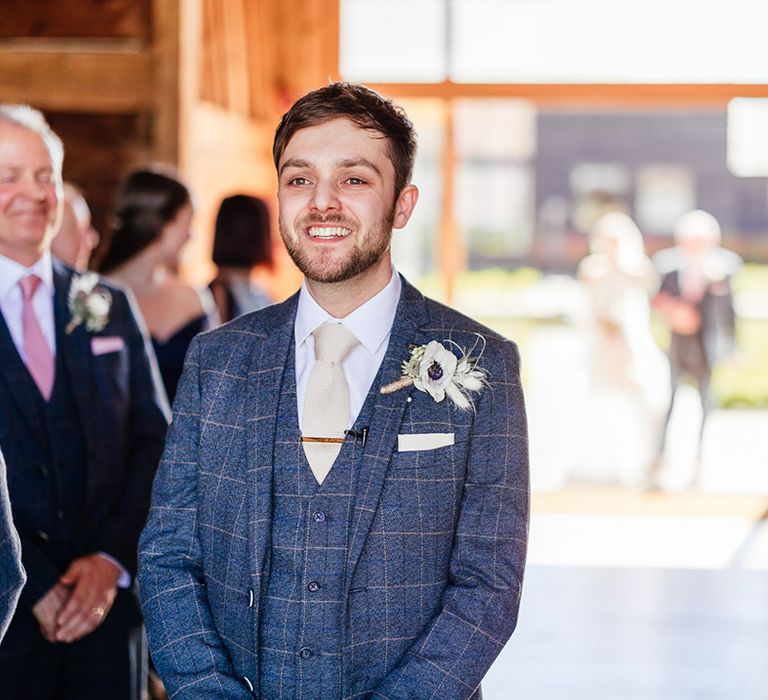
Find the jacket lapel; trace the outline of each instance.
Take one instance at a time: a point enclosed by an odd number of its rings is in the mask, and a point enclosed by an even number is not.
[[[89,417],[93,411],[93,374],[91,365],[92,357],[89,345],[90,336],[82,324],[78,326],[69,333],[66,332],[66,327],[72,317],[68,307],[69,288],[74,273],[54,261],[54,315],[56,330],[57,353],[65,365],[70,377],[70,383],[74,396],[87,444],[91,445],[92,432]]]
[[[379,388],[402,377],[401,365],[408,357],[411,344],[420,344],[419,331],[428,321],[424,297],[401,276],[403,287],[388,346],[378,377],[378,384],[373,387],[376,394],[370,425],[370,433],[361,459],[359,480],[355,504],[346,573],[347,586],[350,582],[372,523],[392,455],[396,449],[398,436],[407,405],[407,399],[416,389],[410,387],[388,394],[381,394]]]
[[[43,401],[34,382],[18,352],[6,323],[4,316],[0,312],[0,379],[4,383],[16,409],[23,417],[33,435],[44,435],[46,430],[43,416],[41,412]]]
[[[251,570],[258,579],[256,583],[260,590],[263,586],[261,578],[269,575],[269,556],[271,537],[273,465],[275,439],[277,429],[278,397],[280,392],[284,370],[292,343],[295,317],[298,294],[281,304],[271,308],[271,316],[255,332],[266,337],[261,341],[252,343],[249,364],[248,390],[246,400],[248,463],[248,473],[254,475],[255,485],[249,491],[250,514],[249,519],[249,529],[253,536],[251,552]]]

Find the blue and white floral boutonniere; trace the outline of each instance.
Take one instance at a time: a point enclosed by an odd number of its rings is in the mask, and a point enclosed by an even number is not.
[[[383,394],[392,393],[413,384],[417,390],[429,393],[436,402],[442,402],[447,395],[460,410],[470,410],[473,406],[473,401],[469,394],[480,392],[488,383],[486,370],[477,366],[482,352],[474,358],[457,346],[460,353],[460,357],[437,341],[433,340],[427,344],[412,347],[410,358],[402,363],[403,376],[398,380],[382,387],[379,391]],[[485,342],[481,335],[478,340]]]
[[[112,301],[110,292],[102,287],[98,286],[98,275],[94,273],[86,273],[81,275],[75,275],[72,279],[68,296],[68,307],[71,314],[71,319],[65,329],[67,335],[80,325],[84,324],[87,330],[93,332],[101,331],[107,324],[109,320],[109,313]]]

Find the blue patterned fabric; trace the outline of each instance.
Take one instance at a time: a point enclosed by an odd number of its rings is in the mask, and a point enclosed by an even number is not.
[[[337,698],[343,695],[341,682],[343,630],[345,565],[362,449],[361,440],[348,436],[330,473],[319,487],[312,473],[300,441],[295,380],[295,352],[291,348],[283,376],[278,412],[278,424],[283,426],[275,442],[273,509],[269,573],[260,624],[260,694],[275,700],[299,698]],[[358,434],[368,423],[369,408],[375,395],[371,392],[353,427]]]
[[[529,502],[526,423],[516,345],[454,311],[425,298],[405,281],[387,351],[369,399],[369,435],[356,466],[357,478],[345,550],[341,601],[341,693],[330,695],[316,685],[316,698],[478,699],[480,681],[516,626],[526,552]],[[292,428],[278,402],[291,349],[297,297],[198,336],[192,343],[174,408],[174,417],[154,487],[150,517],[141,539],[139,582],[152,656],[172,698],[274,698],[259,686],[264,598],[269,585],[274,532],[286,526],[281,513],[276,516],[275,466],[282,438]],[[487,340],[481,364],[489,373],[490,386],[476,399],[474,411],[461,412],[447,400],[440,403],[412,387],[384,395],[377,389],[399,378],[411,345],[449,339],[467,349],[475,345],[478,332]],[[398,434],[453,432],[456,444],[432,450],[397,452]],[[323,682],[323,669],[312,670],[313,656],[305,657],[305,683]],[[296,619],[285,625],[284,635],[299,637]]]
[[[0,451],[0,640],[1,642],[13,614],[23,585],[26,578],[21,561],[21,551],[19,539],[12,520],[6,480],[6,464]]]

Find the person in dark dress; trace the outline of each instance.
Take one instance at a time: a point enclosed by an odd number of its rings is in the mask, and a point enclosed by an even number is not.
[[[273,268],[273,261],[270,211],[265,201],[260,198],[244,194],[236,194],[223,199],[218,210],[215,226],[212,258],[217,267],[217,274],[210,285],[221,321],[225,322],[249,312],[256,311],[274,302],[266,288],[252,280],[253,270]]]
[[[190,236],[193,208],[189,190],[176,174],[167,169],[156,166],[131,172],[124,180],[118,193],[112,227],[108,232],[106,249],[98,265],[99,271],[130,288],[134,293],[148,329],[157,358],[160,371],[169,400],[173,402],[187,348],[195,335],[216,325],[218,321],[210,290],[196,288],[181,280],[176,273],[181,253]]]

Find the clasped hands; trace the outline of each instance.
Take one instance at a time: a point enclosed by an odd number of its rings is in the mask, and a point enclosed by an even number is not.
[[[105,619],[114,601],[116,594],[120,571],[116,565],[104,557],[97,554],[92,554],[74,560],[55,585],[33,606],[32,611],[39,623],[42,634],[50,642],[73,642],[94,631]]]

